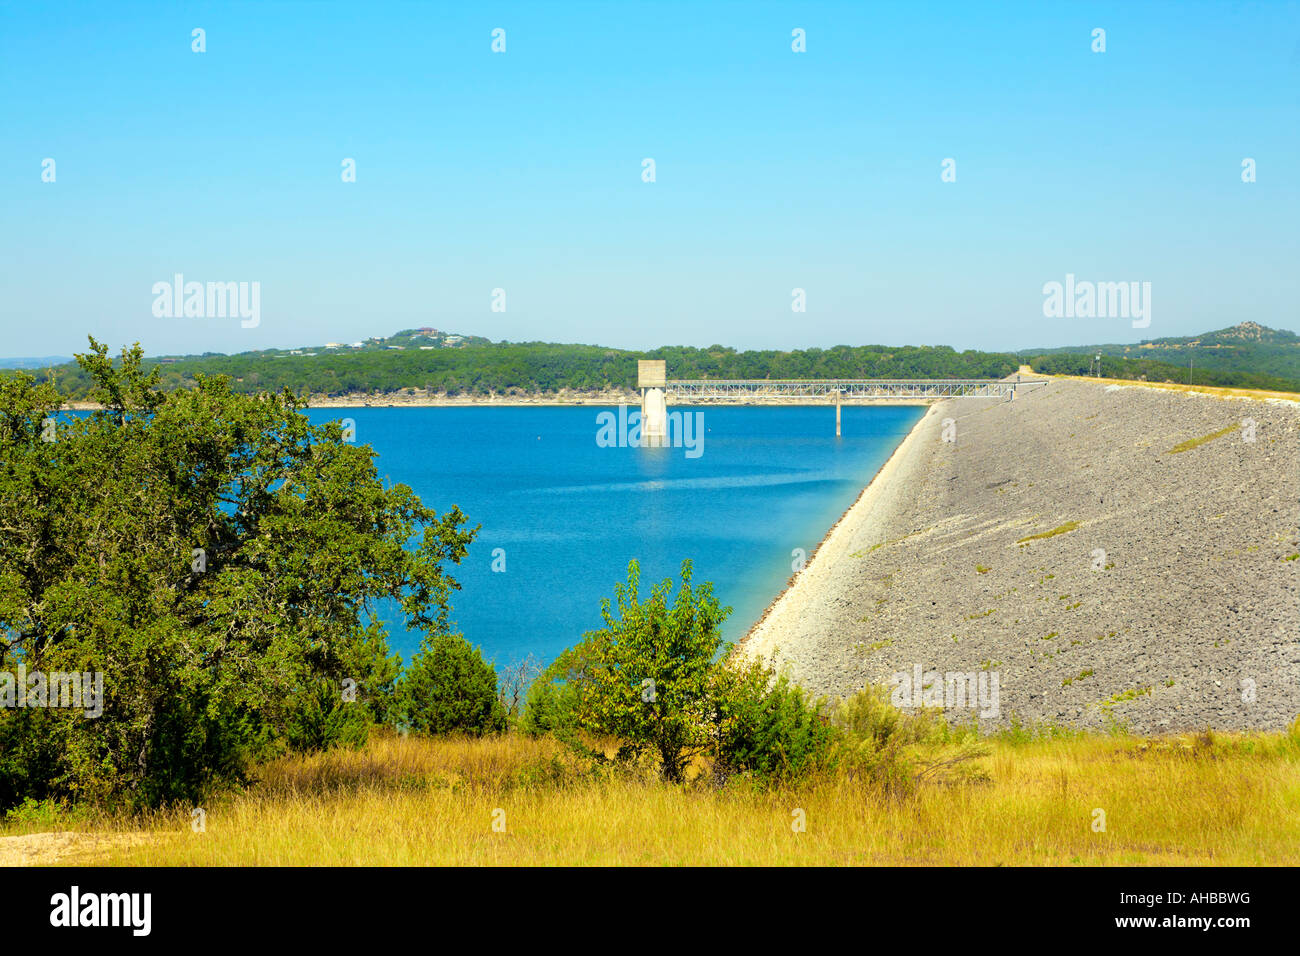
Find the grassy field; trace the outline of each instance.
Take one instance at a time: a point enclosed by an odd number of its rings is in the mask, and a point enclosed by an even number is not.
[[[1144,739],[1129,736],[1004,734],[978,743],[932,747],[916,755],[910,787],[889,790],[863,777],[836,770],[792,789],[765,792],[736,779],[719,789],[703,766],[686,786],[666,785],[649,772],[594,771],[552,740],[511,735],[482,739],[377,738],[363,749],[289,758],[264,766],[255,785],[206,805],[204,832],[193,832],[190,807],[143,818],[12,819],[0,831],[0,841],[36,831],[73,830],[58,839],[83,847],[56,860],[131,865],[523,865],[582,864],[757,865],[847,864],[994,865],[1300,865],[1300,721],[1287,733]],[[56,862],[38,850],[23,862]]]

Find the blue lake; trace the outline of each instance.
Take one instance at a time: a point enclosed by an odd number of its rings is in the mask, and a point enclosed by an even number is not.
[[[835,438],[833,407],[671,407],[702,415],[703,443],[697,455],[686,448],[603,447],[597,442],[599,413],[617,408],[573,407],[495,407],[315,409],[307,413],[315,423],[349,418],[356,422],[356,442],[374,447],[380,475],[389,483],[405,483],[439,513],[456,504],[481,529],[464,562],[450,571],[463,587],[452,596],[454,625],[491,660],[503,665],[532,654],[543,664],[601,624],[600,603],[625,576],[630,558],[641,561],[643,595],[657,580],[676,575],[683,558],[693,559],[696,582],[712,581],[720,601],[735,608],[723,630],[729,641],[741,638],[786,584],[797,548],[810,553],[925,411],[911,406],[843,407],[843,438]],[[407,660],[420,641],[398,618],[388,620],[391,646]],[[505,572],[492,570],[494,548],[504,550]]]

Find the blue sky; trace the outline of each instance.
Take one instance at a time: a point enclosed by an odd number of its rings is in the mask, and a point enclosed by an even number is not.
[[[149,354],[256,349],[359,339],[421,324],[498,339],[591,342],[631,349],[676,344],[779,348],[878,343],[1009,349],[1192,334],[1248,320],[1300,331],[1300,8],[1296,3],[947,4],[823,3],[0,3],[0,355],[71,354],[90,332],[114,348],[139,340]],[[230,318],[155,318],[152,287],[179,272],[189,281],[259,281],[262,313],[255,329]],[[1151,326],[1135,330],[1126,318],[1045,318],[1043,283],[1078,279],[1151,282]],[[1244,157],[1257,161],[1257,182],[1240,181]],[[807,53],[791,52],[792,29],[805,30]],[[343,159],[356,159],[356,183],[341,182]],[[792,288],[805,289],[807,312],[792,312]],[[506,52],[492,53],[492,29],[506,30]],[[206,53],[191,51],[193,28],[205,30]],[[1106,52],[1093,53],[1092,30],[1106,29]],[[642,182],[642,159],[655,159],[656,182]],[[956,160],[956,182],[940,181],[945,158]],[[491,311],[494,288],[506,289],[506,311]],[[43,159],[55,159],[56,181],[41,182]]]

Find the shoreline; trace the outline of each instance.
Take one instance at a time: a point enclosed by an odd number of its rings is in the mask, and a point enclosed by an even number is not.
[[[872,506],[885,494],[890,478],[906,464],[914,461],[913,455],[921,429],[936,413],[939,402],[931,402],[927,410],[910,429],[853,502],[831,526],[810,555],[804,568],[790,577],[786,585],[742,638],[736,642],[733,653],[743,657],[765,658],[774,654],[779,648],[773,641],[773,632],[779,629],[782,615],[799,613],[809,601],[815,601],[817,596],[807,593],[815,587],[815,578],[826,573],[830,562],[840,555],[831,553],[837,544],[842,552],[849,536],[861,529],[869,529],[873,521]]]
[[[316,409],[327,408],[362,408],[499,407],[560,407],[641,405],[640,395],[572,399],[478,399],[465,401],[433,399],[393,402],[359,401],[348,400],[311,402],[305,407]],[[823,399],[793,400],[789,398],[760,399],[710,398],[683,402],[670,402],[668,408],[727,406],[774,407],[834,407],[835,403]],[[875,406],[923,406],[933,404],[939,399],[914,399],[872,398],[840,401],[842,407]]]

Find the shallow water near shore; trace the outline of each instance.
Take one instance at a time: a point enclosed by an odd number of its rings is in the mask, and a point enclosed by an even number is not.
[[[925,411],[915,406],[843,407],[843,438],[835,438],[832,407],[673,407],[701,415],[703,443],[699,454],[687,448],[600,447],[597,415],[617,407],[543,407],[311,409],[312,422],[353,419],[357,441],[378,451],[377,468],[386,482],[406,484],[439,513],[455,505],[482,527],[464,562],[450,571],[464,588],[452,597],[454,626],[501,666],[533,654],[543,664],[601,624],[600,603],[625,576],[630,558],[641,561],[643,596],[666,575],[676,577],[682,558],[694,561],[696,583],[711,580],[722,603],[735,607],[723,630],[729,641],[741,638],[785,586],[799,548],[808,556]],[[409,659],[422,635],[407,630],[395,605],[381,609],[393,648]]]

